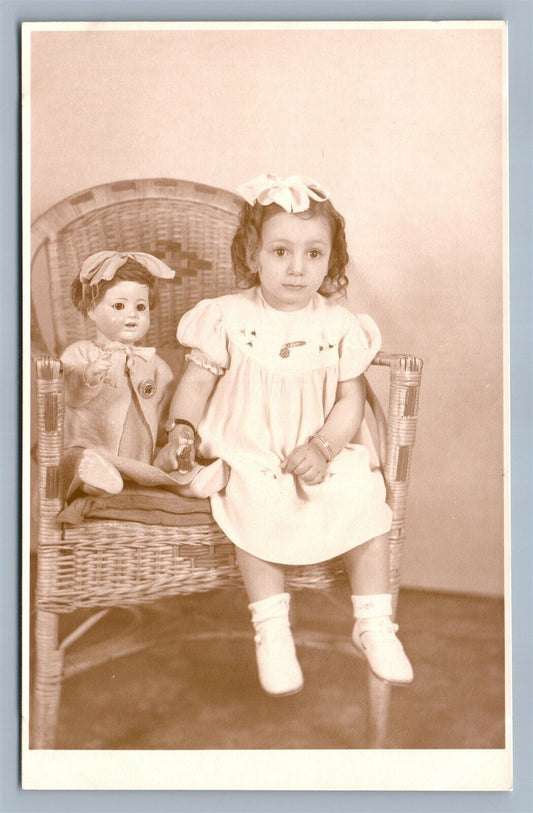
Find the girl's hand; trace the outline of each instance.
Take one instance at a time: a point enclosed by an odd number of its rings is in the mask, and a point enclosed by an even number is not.
[[[308,443],[297,447],[293,450],[281,464],[281,469],[286,473],[291,473],[297,476],[304,482],[309,485],[319,484],[325,479],[327,468],[327,461],[315,444]]]
[[[170,433],[168,442],[159,452],[154,460],[153,465],[166,472],[169,472],[178,470],[183,473],[190,471],[195,461],[195,453],[194,434],[190,427],[178,424]]]
[[[111,367],[111,354],[104,352],[94,361],[89,363],[84,370],[84,379],[88,386],[93,387],[99,384]]]

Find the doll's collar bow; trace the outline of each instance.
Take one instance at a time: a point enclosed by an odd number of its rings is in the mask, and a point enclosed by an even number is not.
[[[112,280],[116,272],[130,259],[135,261],[145,268],[148,273],[157,278],[172,279],[176,272],[162,261],[150,254],[142,252],[121,252],[104,250],[91,255],[84,261],[80,274],[80,280],[93,286],[104,280]]]
[[[106,353],[123,352],[129,358],[137,357],[149,362],[154,356],[156,351],[155,347],[140,347],[133,345],[127,345],[117,342],[109,342],[111,343],[97,345]]]
[[[261,205],[266,206],[275,202],[288,213],[297,213],[305,211],[309,208],[311,199],[316,201],[323,202],[329,198],[329,192],[322,187],[318,182],[305,176],[293,175],[282,178],[273,174],[263,174],[237,187],[237,192],[252,206],[256,201]]]

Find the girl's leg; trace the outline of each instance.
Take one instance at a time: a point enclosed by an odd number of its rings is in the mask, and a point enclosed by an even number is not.
[[[344,559],[353,594],[352,598],[355,620],[352,638],[357,648],[365,655],[373,672],[379,677],[392,683],[404,684],[413,681],[413,673],[411,665],[396,634],[399,626],[392,623],[392,598],[389,585],[389,545],[388,534],[370,540],[345,554]]]
[[[285,585],[284,570],[282,566],[262,560],[237,547],[237,560],[250,602],[256,602],[283,592]]]
[[[359,595],[385,594],[389,592],[389,545],[388,534],[383,534],[347,552],[344,556],[345,564],[353,595]]]
[[[290,595],[284,591],[284,571],[282,566],[259,559],[241,549],[237,549],[237,559],[250,601],[249,607],[255,631],[256,654],[259,679],[264,690],[271,695],[282,695],[293,694],[303,687],[303,676],[297,659],[289,622]]]

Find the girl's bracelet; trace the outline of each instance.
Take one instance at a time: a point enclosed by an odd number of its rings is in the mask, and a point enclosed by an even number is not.
[[[307,440],[307,444],[313,439],[317,440],[321,445],[323,450],[324,450],[327,462],[329,462],[334,458],[335,454],[329,442],[319,434],[311,434]]]

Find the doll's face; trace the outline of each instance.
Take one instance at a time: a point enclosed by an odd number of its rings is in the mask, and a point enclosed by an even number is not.
[[[102,298],[87,314],[90,319],[95,322],[98,341],[106,343],[115,341],[127,345],[132,345],[142,339],[148,331],[150,325],[149,286],[134,281],[122,280],[107,290]]]
[[[283,311],[297,310],[306,306],[314,294],[320,287],[328,271],[329,259],[332,247],[331,228],[327,219],[322,216],[304,218],[297,215],[280,212],[271,217],[263,223],[261,235],[261,247],[257,256],[259,279],[264,299],[273,307]]]

